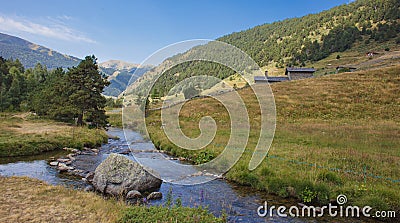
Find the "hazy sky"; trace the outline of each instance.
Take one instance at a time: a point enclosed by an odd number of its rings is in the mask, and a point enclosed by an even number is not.
[[[349,2],[349,0],[265,0],[254,1],[202,0],[128,1],[93,1],[79,0],[59,1],[51,0],[45,1],[13,0],[11,1],[2,1],[0,9],[0,32],[20,37],[32,42],[51,48],[60,52],[82,58],[86,55],[94,54],[98,57],[100,62],[112,59],[124,60],[129,62],[140,63],[152,53],[161,48],[173,43],[190,39],[214,39],[224,35],[243,30],[262,24],[322,11]]]

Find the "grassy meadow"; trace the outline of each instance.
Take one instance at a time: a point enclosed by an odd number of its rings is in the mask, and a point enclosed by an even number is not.
[[[249,161],[257,143],[260,124],[260,111],[253,93],[249,87],[239,91],[248,109],[251,127],[250,136],[245,152],[240,160],[226,175],[227,179],[284,197],[294,197],[303,202],[326,204],[340,194],[345,194],[353,205],[369,205],[378,209],[391,209],[400,210],[400,138],[400,99],[398,94],[400,88],[399,65],[386,68],[337,74],[298,81],[278,83],[271,85],[275,97],[277,113],[277,121],[275,137],[267,157],[258,168],[253,171],[247,169]],[[190,137],[197,137],[200,133],[198,126],[200,118],[208,115],[214,118],[218,126],[217,135],[211,144],[201,151],[190,151],[179,148],[170,143],[161,130],[160,111],[151,111],[146,120],[151,139],[159,149],[166,150],[177,156],[183,156],[197,163],[206,162],[216,156],[222,151],[230,136],[230,121],[227,111],[219,102],[211,98],[193,100],[186,103],[180,113],[180,124],[183,132]]]
[[[223,219],[216,218],[205,210],[201,208],[187,208],[175,206],[170,208],[158,206],[154,207],[138,206],[129,206],[121,200],[110,198],[106,199],[94,193],[90,193],[58,186],[52,186],[38,180],[25,177],[0,177],[0,192],[2,195],[0,198],[0,222],[100,222],[104,223],[109,222],[125,222],[127,223],[140,222],[219,222]]]
[[[0,157],[31,155],[39,154],[43,152],[58,149],[65,147],[79,148],[88,147],[96,147],[107,141],[107,136],[104,130],[96,129],[89,129],[86,127],[78,127],[64,123],[49,120],[41,119],[27,113],[0,113]]]

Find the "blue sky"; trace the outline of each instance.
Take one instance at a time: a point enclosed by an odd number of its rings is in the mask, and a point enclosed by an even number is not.
[[[190,39],[214,39],[227,34],[247,29],[259,25],[289,18],[302,16],[311,13],[316,13],[342,4],[349,3],[349,0],[266,0],[248,1],[208,0],[202,1],[198,0],[142,1],[77,1],[50,1],[11,0],[2,2],[0,9],[0,32],[17,36],[64,53],[82,58],[86,55],[94,54],[98,57],[100,62],[112,59],[124,60],[129,62],[140,63],[151,54],[161,48],[173,43]]]

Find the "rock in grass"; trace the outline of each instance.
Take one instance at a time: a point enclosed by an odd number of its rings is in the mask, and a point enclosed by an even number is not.
[[[94,187],[91,185],[89,185],[85,187],[84,190],[85,192],[89,192],[94,191]]]
[[[296,197],[296,191],[294,187],[289,186],[289,187],[286,188],[286,190],[289,196],[292,197]]]
[[[130,199],[141,198],[142,196],[142,195],[139,191],[135,190],[132,190],[128,192],[126,196],[126,199]]]
[[[74,150],[74,148],[72,148],[64,147],[63,150],[70,151]]]
[[[147,200],[152,200],[161,199],[162,197],[162,193],[160,192],[154,192],[150,193],[147,197]]]
[[[125,195],[131,190],[135,190],[142,192],[158,189],[161,185],[162,181],[160,178],[159,174],[154,171],[149,169],[145,169],[139,164],[133,161],[122,155],[116,154],[110,154],[106,160],[105,160],[96,168],[93,180],[93,185],[95,189],[103,193],[116,196]]]

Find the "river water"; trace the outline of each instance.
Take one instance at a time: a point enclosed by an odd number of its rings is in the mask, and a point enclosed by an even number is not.
[[[166,195],[171,191],[174,200],[180,198],[183,206],[187,206],[191,207],[200,206],[207,207],[209,211],[219,217],[223,211],[227,214],[229,222],[245,222],[249,223],[256,222],[318,222],[318,219],[304,218],[293,218],[287,217],[283,218],[275,217],[259,217],[256,209],[266,201],[271,205],[277,206],[282,205],[289,207],[295,202],[263,193],[258,192],[248,187],[240,186],[226,181],[222,179],[216,179],[207,183],[187,186],[163,182],[159,191],[163,193],[164,197],[160,200],[151,201],[148,205],[162,205],[166,203]],[[78,169],[85,170],[82,175],[89,171],[94,171],[97,166],[111,153],[121,153],[134,160],[137,159],[143,164],[157,170],[164,179],[168,179],[169,174],[174,174],[174,170],[169,167],[167,161],[172,159],[167,155],[162,153],[156,152],[152,143],[144,140],[139,133],[132,131],[125,131],[125,136],[123,130],[118,128],[110,128],[107,134],[119,137],[119,139],[109,139],[109,143],[103,145],[97,155],[92,154],[78,155],[72,165]],[[39,179],[54,185],[63,185],[78,189],[87,186],[79,177],[67,174],[61,174],[55,169],[49,166],[48,161],[49,157],[58,157],[67,154],[63,151],[56,151],[36,156],[0,159],[0,175],[7,176],[26,176]]]

